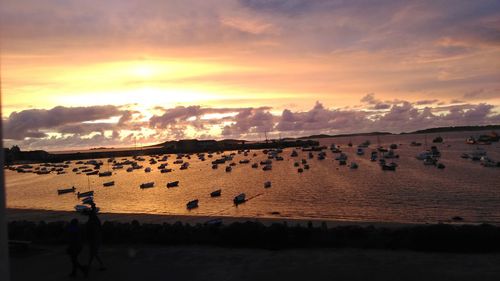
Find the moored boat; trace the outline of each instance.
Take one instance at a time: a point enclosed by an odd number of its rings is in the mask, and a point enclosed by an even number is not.
[[[110,171],[104,171],[106,172],[102,172],[98,174],[100,178],[101,177],[105,177],[113,175],[112,174],[112,172]]]
[[[58,195],[69,193],[73,193],[75,192],[75,188],[74,186],[70,188],[60,189],[57,190]]]
[[[115,184],[115,182],[113,181],[109,181],[111,182],[107,182],[103,183],[104,188],[105,187],[114,186]]]
[[[177,187],[178,187],[179,183],[179,181],[175,181],[167,183],[166,187],[168,188]]]
[[[210,194],[211,197],[217,197],[221,196],[221,189],[217,189],[219,190],[212,191]]]
[[[190,210],[198,207],[198,204],[199,200],[197,199],[190,201],[186,204],[187,209]]]
[[[233,201],[235,205],[237,205],[245,202],[246,201],[246,197],[245,193],[240,193],[240,194],[235,197],[234,197]]]
[[[148,183],[144,183],[140,185],[141,190],[142,189],[155,187],[154,186],[154,182],[146,182]]]
[[[88,191],[86,192],[78,192],[77,195],[78,198],[93,196],[94,192],[95,191]]]

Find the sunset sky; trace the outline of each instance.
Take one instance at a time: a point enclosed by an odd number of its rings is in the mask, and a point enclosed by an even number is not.
[[[309,0],[218,0],[210,1],[178,0],[150,1],[114,0],[59,1],[37,0],[28,1],[3,0],[0,4],[2,107],[5,145],[19,144],[21,148],[57,150],[103,146],[124,146],[155,143],[181,138],[218,139],[225,138],[262,139],[264,131],[271,137],[299,136],[320,133],[332,134],[377,131],[403,132],[438,126],[500,124],[500,1],[490,0],[409,1]]]

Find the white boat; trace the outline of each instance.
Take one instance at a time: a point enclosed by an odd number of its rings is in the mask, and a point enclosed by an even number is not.
[[[235,197],[234,197],[233,201],[235,205],[237,205],[245,202],[246,201],[246,197],[245,193],[242,193],[240,194]]]
[[[155,187],[154,186],[154,182],[146,182],[148,183],[144,183],[140,185],[141,190],[142,189]]]

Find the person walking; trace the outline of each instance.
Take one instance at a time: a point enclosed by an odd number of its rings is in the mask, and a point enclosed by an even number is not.
[[[101,227],[101,223],[97,215],[97,210],[96,206],[94,202],[90,203],[91,207],[87,223],[87,237],[89,245],[89,261],[87,267],[90,268],[94,258],[97,260],[100,266],[99,269],[102,270],[107,270],[99,254],[99,248],[102,241]]]
[[[75,218],[71,220],[71,221],[68,227],[68,231],[69,243],[67,250],[71,260],[72,266],[72,270],[69,276],[72,277],[77,277],[77,270],[81,270],[85,277],[88,275],[88,271],[87,267],[83,266],[79,263],[78,257],[81,252],[83,247],[81,231],[79,225],[79,221]]]

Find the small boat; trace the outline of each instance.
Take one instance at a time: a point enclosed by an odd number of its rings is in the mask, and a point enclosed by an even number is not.
[[[476,142],[476,140],[472,137],[470,137],[466,139],[466,144],[475,144]]]
[[[105,177],[113,175],[112,174],[112,172],[110,171],[104,171],[106,172],[102,172],[98,174],[100,178],[101,177]]]
[[[179,183],[179,181],[175,181],[167,183],[166,187],[168,188],[177,187],[178,187]]]
[[[348,156],[345,154],[344,153],[340,153],[335,159],[335,160],[339,160],[340,161],[344,160],[344,161],[348,159]]]
[[[92,208],[86,205],[77,205],[74,207],[77,212],[82,214],[86,214],[90,213],[92,209],[90,209]],[[100,207],[96,207],[96,212],[99,212]]]
[[[443,138],[440,136],[437,137],[433,139],[433,143],[442,143],[443,142]]]
[[[85,192],[78,192],[77,194],[77,198],[79,198],[93,196],[94,192],[95,191],[89,191]]]
[[[421,146],[422,144],[418,142],[414,141],[413,140],[410,144],[410,146]]]
[[[436,159],[435,159],[431,157],[428,157],[424,159],[423,162],[424,165],[436,165],[436,161],[437,163]]]
[[[103,183],[104,188],[105,187],[114,186],[115,184],[115,182],[113,181],[109,181],[111,182],[107,182]]]
[[[151,168],[149,167],[147,167],[147,169],[146,167],[144,171],[147,173],[151,172]]]
[[[225,171],[227,172],[231,172],[232,171],[232,167],[230,166],[226,166]]]
[[[212,169],[217,169],[218,168],[218,164],[213,164],[212,167]]]
[[[216,190],[210,193],[210,196],[213,197],[217,197],[221,196],[221,189],[217,189],[219,190]]]
[[[268,164],[264,166],[262,170],[264,171],[268,171],[272,170],[272,165]]]
[[[238,195],[239,196],[234,197],[233,201],[235,205],[238,205],[245,202],[246,201],[246,197],[245,193],[242,193]]]
[[[93,196],[87,196],[89,197],[85,197],[82,199],[82,203],[85,204],[91,204],[95,201],[93,201]]]
[[[188,168],[189,167],[189,163],[187,162],[186,162],[182,164],[180,168],[182,170],[184,170]]]
[[[164,169],[161,169],[160,172],[163,173],[167,173],[172,171],[172,169],[168,168]]]
[[[384,164],[382,166],[381,164],[382,170],[387,171],[394,171],[396,170],[396,166]]]
[[[470,158],[469,154],[465,153],[464,152],[461,156],[461,158],[466,159]]]
[[[254,165],[253,163],[251,167],[254,168],[258,168],[258,163],[254,163]]]
[[[264,184],[264,188],[270,188],[271,186],[271,181],[266,181]]]
[[[70,188],[60,189],[57,190],[58,195],[69,193],[73,193],[75,192],[75,188],[74,186]]]
[[[199,200],[197,199],[190,201],[186,204],[187,209],[190,210],[198,207],[198,204]]]
[[[155,187],[154,186],[154,182],[146,182],[148,183],[144,183],[140,185],[141,190],[142,189]]]
[[[86,175],[90,176],[91,175],[96,175],[100,172],[97,170],[94,171],[86,173]]]
[[[244,160],[240,160],[239,163],[242,164],[246,164],[250,162],[250,160],[246,159],[242,159]]]
[[[399,158],[399,155],[394,152],[395,151],[391,149],[386,152],[388,153],[384,153],[383,156],[385,158],[390,159],[395,158]]]
[[[134,168],[130,167],[125,170],[128,172],[133,172]]]

